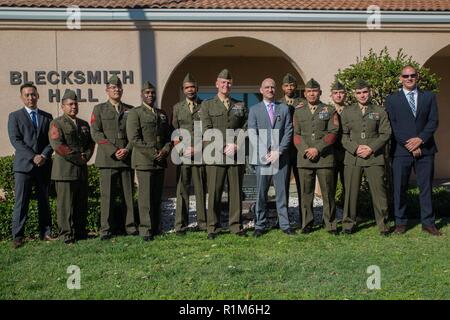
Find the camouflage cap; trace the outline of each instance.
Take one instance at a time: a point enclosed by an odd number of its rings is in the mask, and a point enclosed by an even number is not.
[[[370,88],[370,85],[366,80],[362,79],[357,79],[355,83],[354,89],[356,90],[366,88]]]
[[[62,101],[68,99],[74,100],[77,101],[78,99],[76,94],[75,91],[68,89],[67,88],[62,98]]]
[[[218,74],[217,78],[220,79],[232,80],[232,76],[228,69],[224,69]]]
[[[190,73],[187,73],[184,78],[183,80],[183,84],[187,82],[196,83],[196,81]]]
[[[282,84],[287,84],[292,83],[297,84],[297,80],[292,74],[288,73],[283,77],[282,82]]]
[[[305,85],[305,88],[320,89],[320,85],[315,79],[311,78]]]
[[[332,85],[331,90],[344,90],[344,91],[346,90],[344,86],[341,82],[337,80],[338,81],[335,81]]]
[[[117,75],[113,74],[115,75],[113,75],[108,79],[107,84],[109,84],[118,86],[122,86],[122,83],[120,79]]]
[[[143,82],[142,88],[141,91],[143,91],[149,89],[155,89],[155,88],[152,83],[147,80],[148,81]]]

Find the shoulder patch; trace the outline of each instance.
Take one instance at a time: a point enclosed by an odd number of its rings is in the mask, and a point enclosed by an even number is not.
[[[59,129],[58,128],[54,122],[52,122],[50,130],[50,137],[52,140],[56,140],[59,139],[60,135]]]

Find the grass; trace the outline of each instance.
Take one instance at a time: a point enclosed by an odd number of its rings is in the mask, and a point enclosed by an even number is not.
[[[279,230],[273,230],[258,239],[252,237],[244,238],[225,233],[212,241],[206,239],[206,234],[201,232],[189,233],[184,237],[169,234],[158,237],[154,242],[144,243],[140,237],[120,237],[104,242],[97,238],[78,242],[74,245],[68,246],[58,241],[53,242],[29,241],[21,249],[13,250],[9,241],[0,242],[0,299],[450,299],[450,249],[448,220],[441,220],[443,237],[433,237],[422,232],[419,224],[404,235],[381,238],[373,224],[364,225],[356,234],[333,237],[322,229],[308,235],[287,236]],[[81,290],[69,290],[66,286],[68,265],[78,265],[81,270]],[[367,266],[378,265],[381,271],[381,290],[371,290],[367,289]]]

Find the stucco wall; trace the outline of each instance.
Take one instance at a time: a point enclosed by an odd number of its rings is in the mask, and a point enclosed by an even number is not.
[[[280,49],[284,54],[284,60],[279,58],[270,61],[265,58],[251,62],[232,62],[239,68],[234,73],[238,76],[236,81],[245,84],[259,85],[260,81],[267,75],[272,75],[279,82],[289,63],[303,79],[315,78],[320,82],[325,90],[329,87],[337,70],[355,62],[357,57],[364,56],[371,47],[378,51],[386,45],[393,54],[401,47],[422,64],[439,50],[450,43],[450,34],[446,33],[413,32],[307,31],[284,32],[274,31],[195,31],[163,30],[156,31],[146,30],[99,30],[63,31],[41,30],[0,30],[0,50],[2,57],[0,64],[0,87],[2,91],[2,99],[0,111],[0,155],[12,154],[13,150],[7,137],[7,117],[10,112],[17,109],[21,104],[18,91],[19,86],[12,86],[9,82],[9,72],[13,70],[34,72],[40,70],[50,71],[75,70],[132,70],[134,74],[134,85],[125,84],[123,101],[136,105],[140,103],[139,90],[143,77],[156,83],[160,106],[164,94],[174,92],[178,94],[163,99],[163,108],[170,110],[171,106],[179,97],[179,82],[185,70],[183,64],[194,50],[214,40],[229,37],[249,37],[266,42]],[[445,60],[432,61],[435,71],[439,71],[444,79],[439,97],[441,121],[438,140],[440,152],[438,158],[436,178],[450,177],[449,152],[443,140],[448,132],[444,124],[449,115],[445,107],[450,101],[447,88],[449,87],[449,63]],[[56,116],[60,113],[57,103],[47,103],[47,89],[77,87],[86,92],[88,88],[92,88],[94,96],[101,101],[105,100],[104,85],[83,85],[69,86],[61,84],[57,86],[49,85],[42,85],[38,87],[41,97],[40,107]],[[216,59],[205,63],[193,57],[192,64],[196,69],[205,68],[197,77],[210,79],[210,85],[214,84],[214,76],[221,67],[221,63]],[[89,120],[92,107],[97,103],[87,102],[80,105],[80,117]],[[232,60],[223,59],[223,65],[228,66]]]

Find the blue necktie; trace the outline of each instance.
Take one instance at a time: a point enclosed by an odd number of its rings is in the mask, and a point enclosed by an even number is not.
[[[36,111],[31,111],[31,116],[34,128],[35,128],[36,131],[37,129],[37,124]]]
[[[415,118],[416,116],[416,106],[415,102],[414,91],[412,91],[408,93],[408,101],[412,112]]]

